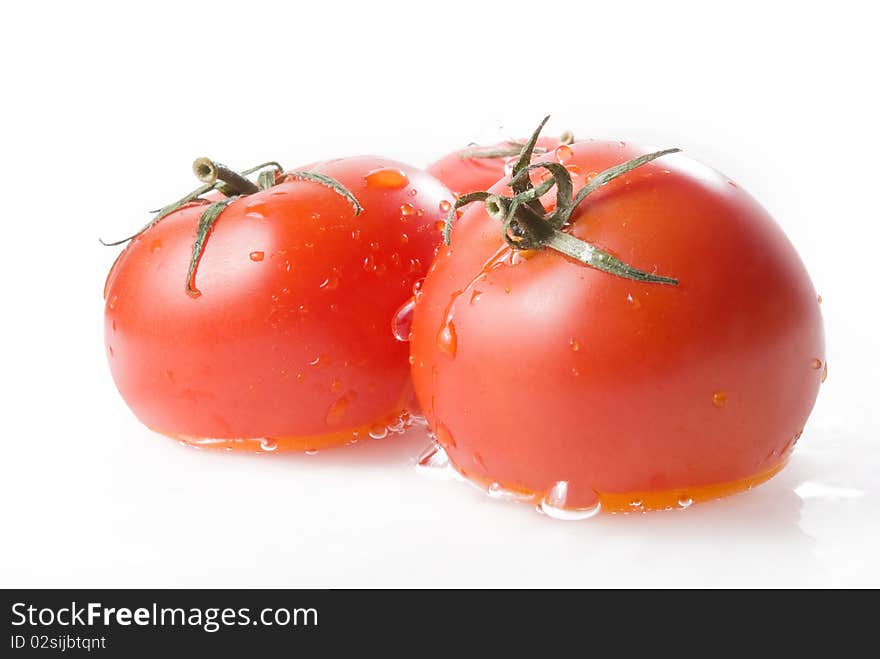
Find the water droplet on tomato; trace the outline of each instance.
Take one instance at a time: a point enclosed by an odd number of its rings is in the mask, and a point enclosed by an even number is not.
[[[271,452],[277,450],[278,446],[277,441],[267,438],[263,438],[265,439],[260,440],[260,448],[262,451]]]
[[[371,439],[380,440],[386,438],[388,434],[388,428],[384,426],[380,425],[375,425],[370,428],[368,433]]]
[[[402,217],[408,217],[413,215],[417,212],[414,206],[408,203],[405,203],[400,206],[400,213]]]
[[[253,251],[249,253],[249,257],[252,261],[257,262],[264,260],[265,255],[263,251]]]
[[[365,181],[368,186],[372,187],[392,189],[397,189],[405,187],[409,182],[407,175],[403,172],[399,170],[391,168],[381,168],[369,172],[365,177]]]
[[[644,506],[643,505],[642,501],[638,499],[633,499],[635,500],[631,500],[628,504],[631,509],[635,509],[636,510],[640,509]]]
[[[824,365],[823,371],[820,382],[823,383],[825,382],[828,376],[828,367],[827,360]]]
[[[450,448],[456,448],[456,443],[449,429],[443,423],[438,423],[436,429],[436,437],[438,441],[442,446]]]
[[[437,346],[441,351],[454,358],[457,351],[457,337],[454,325],[451,319],[446,319],[437,336]]]
[[[425,278],[421,278],[413,283],[412,288],[412,292],[414,297],[417,302],[421,293],[421,289],[423,285],[424,279]]]
[[[312,220],[319,220],[321,216],[320,213],[316,212],[313,212],[311,215]]]
[[[822,368],[822,362],[820,359],[816,358],[811,361],[811,367],[816,370],[818,370]]]
[[[443,447],[433,442],[429,447],[427,447],[419,457],[417,461],[417,467],[425,469],[431,469],[444,470],[450,467],[450,461]]]
[[[331,290],[338,288],[339,284],[339,277],[333,274],[323,280],[319,287],[320,289]]]
[[[721,408],[725,406],[728,397],[726,393],[722,391],[718,391],[713,394],[712,401],[713,405],[718,408]]]
[[[402,233],[400,237],[400,240],[401,244],[406,244],[409,242],[409,238],[407,234],[406,233]]]
[[[410,365],[412,365],[415,363],[415,359],[413,355],[410,355],[408,359]]]
[[[678,499],[677,504],[680,509],[685,509],[689,507],[694,503],[692,498],[686,496],[682,496],[682,497]]]
[[[398,308],[392,319],[392,333],[396,340],[403,342],[409,342],[416,301],[415,297],[413,297]]]
[[[420,273],[422,270],[422,264],[419,258],[415,258],[410,259],[410,264],[409,271],[413,273]]]
[[[601,510],[601,503],[597,500],[594,505],[582,508],[566,508],[569,491],[569,483],[565,481],[557,481],[542,499],[539,507],[540,511],[555,519],[569,521],[588,519],[598,514]]]
[[[452,205],[449,201],[445,200],[441,200],[439,203],[439,210],[443,213],[448,213],[452,209]]]
[[[303,372],[299,372],[296,374],[296,378],[297,382],[302,383],[305,379],[305,375]]]
[[[116,304],[118,299],[118,296],[114,294],[107,303],[108,309],[112,310],[115,309]]]
[[[821,305],[823,301],[823,299],[821,295],[817,295],[817,303]]]
[[[315,366],[325,366],[330,363],[330,359],[328,355],[322,353],[309,362],[310,365]]]
[[[361,237],[361,233],[360,229],[354,228],[351,233],[351,236],[353,240],[359,241]]]
[[[343,384],[340,378],[334,378],[330,385],[330,390],[333,392],[338,392],[342,390]]]
[[[482,291],[476,289],[472,291],[469,302],[472,305],[476,303],[480,298],[482,295]]]
[[[627,301],[632,307],[632,308],[636,310],[641,308],[641,303],[638,298],[628,293],[626,297]]]
[[[304,450],[304,454],[310,456],[318,454],[319,450],[315,449]]]
[[[348,396],[342,396],[330,405],[325,416],[325,423],[328,425],[335,425],[341,422],[350,403]]]
[[[576,352],[580,351],[580,345],[579,341],[575,338],[571,338],[569,342],[569,343],[571,350]]]
[[[111,325],[112,331],[116,332],[115,331],[117,330],[117,323],[116,319],[113,319]]]
[[[444,220],[437,220],[439,221],[435,221],[434,225],[436,230],[441,231],[445,231],[446,221]]]
[[[563,164],[570,160],[574,155],[573,150],[569,146],[565,145],[560,145],[555,149],[554,153],[556,158],[558,162]]]
[[[150,251],[154,253],[158,252],[161,248],[162,244],[161,240],[157,239],[154,240],[150,242]]]
[[[413,197],[417,196],[418,192],[417,189],[413,188],[409,191],[408,195]]]

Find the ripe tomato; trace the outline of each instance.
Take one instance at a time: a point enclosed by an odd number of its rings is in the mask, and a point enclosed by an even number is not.
[[[510,141],[488,146],[472,146],[448,154],[428,166],[427,171],[439,180],[457,195],[479,190],[485,190],[501,180],[509,171],[509,164],[516,159],[522,144]],[[559,138],[542,137],[538,140],[535,151],[538,155],[552,151],[563,142],[570,142],[570,136],[563,135]]]
[[[393,338],[389,323],[396,307],[410,295],[414,282],[423,277],[441,237],[437,224],[444,216],[452,194],[423,170],[376,157],[356,157],[321,163],[310,170],[337,180],[355,197],[364,210],[357,216],[350,201],[319,182],[279,177],[276,186],[233,200],[215,220],[190,283],[194,290],[187,293],[188,273],[197,227],[208,203],[191,203],[159,220],[130,243],[112,268],[105,287],[106,345],[112,374],[123,397],[142,422],[162,433],[198,443],[233,448],[310,450],[386,433],[386,427],[400,427],[410,390],[406,346]]]
[[[610,253],[638,269],[677,277],[678,285],[638,282],[594,269],[550,249],[513,251],[483,204],[469,206],[453,229],[450,246],[441,248],[417,296],[411,335],[411,363],[416,393],[438,441],[458,470],[470,479],[530,497],[552,514],[588,515],[599,509],[618,511],[679,507],[747,488],[769,478],[783,466],[813,406],[825,367],[823,328],[816,292],[794,248],[766,211],[740,187],[717,172],[682,155],[667,155],[600,186],[576,208],[565,231]],[[577,191],[598,172],[645,153],[632,145],[589,141],[561,147],[547,160],[565,165]],[[490,191],[510,195],[504,180]]]

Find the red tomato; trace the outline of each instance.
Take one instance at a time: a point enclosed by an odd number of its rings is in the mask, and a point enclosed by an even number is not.
[[[642,510],[680,506],[745,489],[770,477],[783,466],[812,409],[825,368],[823,328],[816,293],[794,248],[766,211],[740,187],[717,172],[682,155],[669,155],[637,168],[597,189],[574,211],[567,232],[609,252],[637,269],[677,277],[678,285],[642,283],[604,273],[549,249],[513,252],[482,204],[471,204],[454,227],[450,246],[441,249],[418,294],[411,336],[411,363],[416,393],[436,437],[458,470],[473,480],[533,497],[549,511]],[[565,163],[577,190],[597,173],[645,152],[619,143],[583,142],[560,148],[549,161]],[[510,195],[505,181],[491,191]]]
[[[349,200],[317,182],[287,179],[268,189],[232,201],[214,223],[192,281],[197,293],[187,293],[187,276],[197,225],[208,204],[191,204],[161,219],[129,244],[111,270],[105,289],[106,345],[113,377],[122,396],[143,423],[164,434],[229,448],[310,450],[387,433],[386,426],[399,425],[410,391],[406,346],[391,336],[390,317],[426,271],[441,236],[437,223],[445,217],[451,195],[438,181],[420,169],[376,157],[356,157],[321,163],[310,169],[335,179],[352,193],[364,210],[357,216]]]
[[[457,195],[480,190],[486,190],[509,174],[509,163],[515,160],[522,145],[515,142],[503,142],[490,146],[473,146],[450,153],[428,166],[427,171],[439,180]],[[535,151],[538,155],[552,151],[561,144],[559,138],[542,137],[538,140]]]

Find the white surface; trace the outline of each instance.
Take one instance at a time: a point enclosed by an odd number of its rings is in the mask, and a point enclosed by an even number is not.
[[[322,2],[250,5],[178,4],[22,4],[5,8],[0,45],[5,99],[1,107],[3,204],[3,451],[0,460],[0,585],[501,586],[807,586],[880,586],[880,480],[877,415],[878,349],[876,274],[878,211],[876,66],[880,55],[866,3],[837,2],[832,10],[742,2],[724,11],[706,3],[475,3],[439,5],[352,3],[345,9]],[[578,523],[555,522],[524,506],[495,502],[463,484],[423,478],[412,466],[425,441],[419,434],[311,456],[240,456],[187,450],[140,427],[115,391],[103,353],[101,288],[116,251],[98,247],[97,236],[115,237],[143,224],[146,212],[192,188],[189,162],[202,154],[240,166],[275,157],[292,166],[320,158],[374,152],[420,164],[472,140],[524,134],[547,112],[554,114],[550,130],[677,147],[727,173],[766,205],[796,244],[824,300],[830,374],[790,466],[769,483],[747,494],[679,512],[594,518]],[[521,37],[529,46],[515,60],[513,42]]]

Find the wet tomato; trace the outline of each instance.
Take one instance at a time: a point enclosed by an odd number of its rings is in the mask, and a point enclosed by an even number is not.
[[[351,199],[320,182],[278,175],[273,186],[227,202],[206,235],[201,255],[191,267],[198,226],[204,220],[209,201],[187,203],[145,230],[129,244],[112,268],[105,289],[106,346],[112,373],[119,391],[141,421],[157,431],[202,445],[263,450],[312,450],[371,436],[380,437],[404,419],[407,399],[411,394],[406,346],[393,338],[390,325],[392,314],[426,272],[441,237],[438,227],[452,196],[436,179],[419,169],[373,156],[333,160],[309,168],[313,173],[339,182],[362,208],[358,215]]]
[[[587,516],[599,510],[626,511],[676,507],[746,489],[774,475],[784,464],[813,407],[825,367],[823,329],[817,295],[794,248],[767,212],[740,187],[715,171],[678,153],[649,162],[599,186],[576,207],[562,231],[601,249],[581,253],[599,267],[616,257],[643,272],[673,276],[678,283],[615,276],[549,248],[514,249],[523,232],[505,240],[487,202],[469,206],[452,230],[451,245],[442,247],[417,296],[411,336],[411,359],[415,390],[437,439],[459,472],[484,485],[534,500],[553,515]],[[566,145],[544,160],[565,165],[576,193],[600,172],[645,153],[632,145],[588,141]],[[505,180],[490,191],[513,195]],[[542,197],[551,213],[555,197],[552,191]],[[538,185],[547,172],[533,170],[533,185]]]
[[[479,190],[486,190],[509,174],[510,166],[519,153],[523,143],[508,141],[489,146],[471,146],[448,154],[428,166],[427,170],[457,195]],[[538,155],[552,151],[563,142],[571,141],[570,135],[563,135],[558,138],[545,137],[538,140],[535,150]]]

